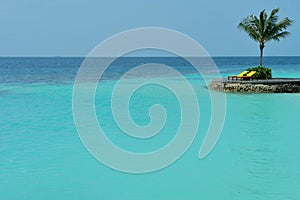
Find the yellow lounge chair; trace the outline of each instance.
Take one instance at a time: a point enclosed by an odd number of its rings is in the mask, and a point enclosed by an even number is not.
[[[228,80],[231,79],[233,80],[235,77],[235,79],[240,78],[242,78],[244,75],[245,77],[248,72],[249,71],[243,71],[243,72],[236,76],[228,76]]]
[[[253,81],[254,75],[256,72],[257,71],[251,71],[251,72],[246,75],[247,76],[241,77],[244,79],[252,79]]]

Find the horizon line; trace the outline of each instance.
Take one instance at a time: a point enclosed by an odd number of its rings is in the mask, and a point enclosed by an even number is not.
[[[23,56],[14,55],[8,56],[1,56],[0,54],[0,58],[85,58],[89,56],[78,55],[78,56],[57,56],[58,55],[54,56],[50,55],[38,56],[27,55]],[[146,57],[152,58],[150,57],[157,58],[177,58],[182,56],[165,56],[155,55],[151,55],[149,56],[145,55],[143,56],[120,56],[123,58],[148,58]],[[259,54],[258,56],[248,55],[216,55],[212,56],[206,56],[209,57],[215,58],[218,57],[256,57],[254,58],[258,57],[259,59]],[[278,55],[270,56],[272,55],[267,55],[263,57],[265,58],[268,57],[300,57],[300,55]],[[108,58],[114,57],[112,56],[105,56]],[[196,56],[185,56],[188,57],[198,57]],[[199,57],[203,57],[205,56],[201,56]]]

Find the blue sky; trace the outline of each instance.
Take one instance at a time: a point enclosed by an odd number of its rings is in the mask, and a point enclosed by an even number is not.
[[[135,0],[127,1],[75,0],[1,0],[0,7],[0,56],[85,56],[99,43],[112,35],[132,28],[153,26],[173,29],[181,32],[193,38],[198,42],[213,56],[258,56],[258,45],[253,41],[249,39],[247,35],[236,28],[239,21],[250,14],[257,14],[265,8],[268,12],[276,7],[280,8],[280,18],[287,16],[296,21],[289,30],[293,34],[288,38],[283,40],[279,43],[271,42],[266,44],[265,55],[300,55],[299,41],[300,27],[300,2],[293,0],[276,1],[272,0],[257,1],[253,0],[210,0],[176,1],[163,1],[153,0],[149,1]]]

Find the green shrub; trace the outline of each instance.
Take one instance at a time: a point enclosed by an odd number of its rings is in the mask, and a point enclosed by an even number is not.
[[[249,68],[246,70],[250,72],[251,71],[256,71],[255,75],[254,73],[254,78],[259,79],[271,79],[272,77],[272,70],[269,68],[262,66],[256,66],[258,67]]]

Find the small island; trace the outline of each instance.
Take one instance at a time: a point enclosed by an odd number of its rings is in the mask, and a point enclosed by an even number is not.
[[[209,88],[212,89],[225,92],[240,92],[244,93],[248,92],[253,93],[300,93],[300,78],[272,78],[272,69],[263,66],[263,52],[266,42],[271,41],[280,41],[281,38],[285,38],[291,33],[285,30],[292,25],[293,21],[287,17],[283,18],[282,20],[278,21],[278,16],[279,8],[274,8],[271,12],[269,16],[267,14],[264,10],[260,12],[259,16],[251,15],[242,20],[239,24],[237,28],[246,32],[250,38],[259,43],[260,57],[259,62],[259,66],[247,69],[238,75],[232,75],[227,78],[214,80],[210,83]]]

